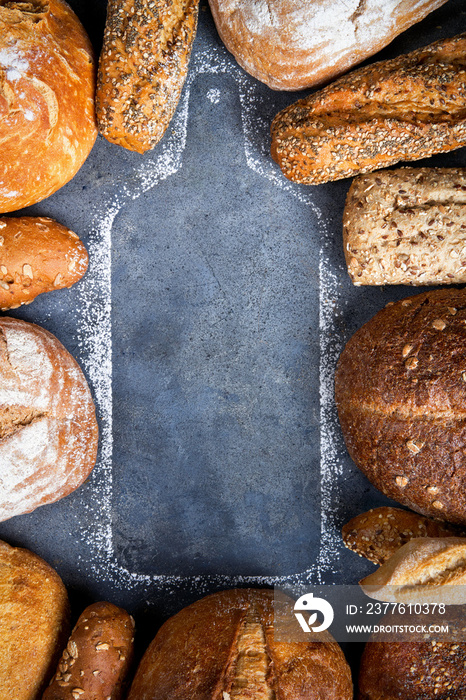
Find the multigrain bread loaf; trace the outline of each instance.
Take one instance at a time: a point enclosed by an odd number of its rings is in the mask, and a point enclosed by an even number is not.
[[[85,377],[74,359],[51,333],[33,324],[3,316],[0,320],[0,521],[33,510],[38,506],[58,500],[78,487],[90,473],[96,461],[98,431],[94,406]]]
[[[415,538],[405,544],[377,570],[359,582],[367,596],[381,601],[414,603],[425,602],[459,605],[466,604],[466,538],[452,537],[440,538]]]
[[[25,549],[14,548],[0,541],[0,693],[2,700],[38,700],[45,685],[49,680],[61,649],[66,640],[68,632],[69,605],[66,590],[58,574],[38,556]]]
[[[175,111],[186,76],[192,45],[196,31],[199,0],[109,0],[103,46],[99,62],[96,102],[99,131],[107,140],[142,154],[156,145],[162,137]]]
[[[249,0],[209,0],[210,5],[218,32],[227,48],[246,71],[273,89],[282,90],[296,90],[317,85],[336,77],[383,48],[399,34],[434,10],[444,4],[447,0],[374,0],[338,2],[331,0]]]
[[[71,286],[81,278],[87,269],[88,261],[87,251],[77,235],[66,227],[49,218],[43,217],[0,217],[0,309],[4,310],[30,303],[38,294]]]
[[[89,154],[97,134],[94,109],[95,71],[91,44],[77,17],[63,0],[27,0],[23,1],[0,2],[0,144],[0,212],[9,212],[32,204],[49,196],[73,177]]]
[[[257,589],[241,589],[213,594],[189,606],[167,621],[161,628],[141,661],[127,700],[206,700],[238,700],[248,698],[279,698],[283,700],[349,700],[353,697],[350,671],[339,646],[327,632],[323,633],[328,642],[308,642],[274,641],[273,591]]]
[[[433,538],[439,538],[455,536],[466,536],[466,532],[455,526],[437,521],[412,512],[392,507],[381,507],[372,509],[353,518],[342,528],[343,541],[346,547],[376,564],[380,565],[387,561],[399,549],[411,539],[424,537]]]
[[[340,356],[335,377],[335,397],[344,438],[351,457],[374,485],[390,497],[423,514],[461,524],[466,522],[466,289],[447,288],[428,292],[388,305],[354,334]]]
[[[397,170],[385,170],[355,178],[347,195],[343,218],[343,244],[348,271],[354,285],[408,284],[413,285],[455,284],[466,282],[466,169],[450,168],[402,168]]]
[[[88,698],[94,700],[121,700],[132,659],[134,643],[134,620],[126,611],[108,602],[99,602],[87,607],[80,616],[59,662],[57,671],[41,700],[74,700],[81,698]]]
[[[356,70],[316,93],[286,108],[275,117],[272,124],[272,157],[277,161],[286,177],[302,184],[317,184],[379,169],[402,160],[416,160],[437,153],[449,151],[466,144],[466,33],[450,39],[440,40],[426,47],[391,60],[384,61]]]
[[[386,615],[379,623],[382,628],[417,629],[423,624],[427,630],[431,624],[446,626],[450,629],[446,639],[440,639],[438,633],[425,633],[414,639],[412,634],[399,632],[392,636],[393,641],[389,641],[386,632],[373,634],[364,649],[360,667],[358,700],[460,700],[466,696],[466,644],[464,638],[464,609],[451,607],[442,615],[406,613]],[[454,636],[452,630],[460,630],[460,635]]]

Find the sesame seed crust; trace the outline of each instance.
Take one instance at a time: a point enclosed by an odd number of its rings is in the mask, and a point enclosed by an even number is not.
[[[376,170],[403,160],[409,161],[452,150],[466,144],[466,33],[450,39],[442,40],[408,54],[386,61],[379,62],[350,73],[322,90],[286,108],[275,117],[272,124],[272,155],[288,179],[304,184],[318,184]]]
[[[141,153],[153,148],[162,137],[176,109],[187,72],[190,54],[197,26],[198,0],[109,0],[103,46],[99,61],[96,98],[96,106],[99,131],[109,141]]]

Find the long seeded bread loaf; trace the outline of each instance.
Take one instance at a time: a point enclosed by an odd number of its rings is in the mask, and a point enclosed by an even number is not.
[[[131,150],[142,153],[154,147],[162,137],[175,111],[186,76],[192,45],[196,31],[199,0],[109,0],[103,46],[99,61],[96,102],[99,131],[108,140]]]
[[[73,177],[86,159],[95,141],[97,133],[94,108],[95,70],[92,48],[86,33],[75,14],[64,0],[27,0],[23,2],[0,2],[0,212],[14,211],[48,197]]]
[[[466,144],[466,33],[450,39],[444,39],[395,59],[379,62],[352,72],[320,91],[286,108],[275,117],[272,124],[272,157],[277,161],[286,177],[299,183],[318,184],[379,169],[403,160],[411,161],[454,149]]]

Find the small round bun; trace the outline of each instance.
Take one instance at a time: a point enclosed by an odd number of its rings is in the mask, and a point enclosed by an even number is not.
[[[354,334],[341,354],[335,377],[335,397],[344,438],[351,457],[373,484],[388,496],[422,514],[465,525],[466,518],[466,289],[451,288],[428,292],[388,305]]]
[[[322,84],[343,73],[383,48],[399,34],[434,10],[444,4],[447,0],[421,0],[414,2],[407,0],[374,0],[339,2],[332,0],[209,0],[216,26],[222,41],[243,68],[254,77],[276,90],[297,90]]]
[[[73,177],[86,159],[95,141],[97,133],[94,108],[95,70],[92,48],[86,33],[73,11],[63,0],[27,0],[23,2],[0,3],[0,144],[0,212],[10,212],[33,204],[51,195]]]
[[[88,476],[95,464],[98,444],[98,430],[92,398],[85,377],[76,362],[59,341],[52,334],[36,325],[3,316],[0,320],[0,521],[31,511],[41,505],[56,501],[76,489]]]
[[[351,700],[353,695],[350,671],[340,647],[328,633],[323,633],[325,641],[274,641],[274,594],[272,590],[254,589],[235,589],[213,594],[183,609],[163,625],[143,657],[132,685],[128,700],[202,700],[209,698],[232,700],[243,698],[279,698],[283,700]]]

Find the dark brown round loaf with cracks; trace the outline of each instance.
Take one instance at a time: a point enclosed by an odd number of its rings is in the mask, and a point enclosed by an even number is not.
[[[337,367],[335,383],[335,397],[344,438],[351,457],[373,484],[391,498],[423,514],[461,524],[466,524],[466,289],[446,289],[428,292],[388,305],[354,334],[342,353]]]
[[[246,698],[292,700],[349,700],[353,697],[350,671],[340,647],[327,632],[318,634],[320,641],[289,641],[286,632],[280,641],[274,636],[274,591],[260,589],[235,589],[210,595],[183,609],[163,625],[143,657],[127,700],[241,700]],[[292,624],[300,630],[294,618],[290,599]]]

